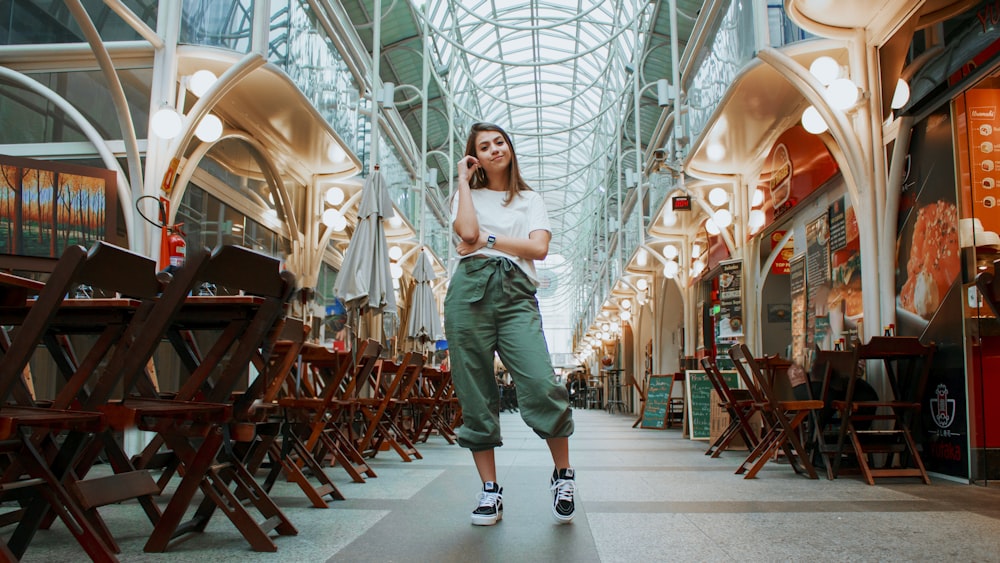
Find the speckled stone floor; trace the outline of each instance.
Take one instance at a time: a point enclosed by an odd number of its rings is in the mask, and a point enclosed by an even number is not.
[[[539,561],[609,562],[664,561],[1000,561],[1000,490],[935,479],[930,487],[915,480],[882,481],[871,487],[855,477],[809,480],[795,474],[787,465],[772,462],[752,481],[733,474],[742,457],[739,452],[726,452],[716,460],[703,455],[706,444],[682,438],[679,430],[632,429],[633,416],[578,409],[571,449],[579,487],[577,516],[573,525],[559,526],[550,515],[548,482],[553,465],[544,444],[513,414],[503,414],[505,445],[497,451],[499,478],[504,490],[504,519],[495,527],[473,527],[468,520],[480,485],[469,453],[434,436],[419,448],[425,459],[405,464],[392,452],[379,453],[373,464],[379,476],[363,484],[351,483],[341,468],[326,469],[348,499],[331,503],[328,509],[312,508],[294,484],[278,482],[272,495],[299,531],[297,536],[276,537],[277,553],[254,553],[225,517],[216,515],[205,532],[175,542],[166,554],[147,554],[141,551],[151,527],[136,502],[101,508],[101,512],[122,546],[121,561],[289,561],[455,562],[474,561],[534,562]],[[50,530],[39,532],[23,560],[31,562],[79,562],[86,557],[60,522]]]

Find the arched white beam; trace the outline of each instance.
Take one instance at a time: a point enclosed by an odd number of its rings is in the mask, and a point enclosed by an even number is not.
[[[852,201],[856,205],[861,203],[859,194],[860,182],[866,169],[862,148],[843,112],[830,108],[823,94],[825,88],[810,72],[791,57],[775,49],[767,47],[760,50],[758,56],[763,62],[772,66],[797,90],[814,106],[829,126],[829,133],[843,150],[846,161],[840,167],[845,178]]]
[[[133,194],[143,194],[143,172],[137,138],[133,121],[122,85],[110,55],[95,25],[80,0],[66,0],[65,3],[88,42],[107,83],[108,90],[116,115],[124,144],[129,172],[129,183]],[[145,231],[137,230],[137,236]],[[133,202],[128,200],[131,208]],[[144,241],[138,241],[141,246]]]
[[[86,138],[93,144],[105,166],[109,169],[115,171],[117,179],[116,184],[119,201],[121,205],[132,202],[132,195],[126,176],[119,163],[103,138],[93,125],[70,103],[57,93],[28,76],[4,66],[0,65],[0,78],[28,89],[56,105],[72,122],[78,126]],[[138,249],[133,226],[133,215],[126,209],[123,213],[130,249]]]
[[[180,134],[171,141],[164,160],[167,164],[175,158],[180,159],[183,155],[192,139],[197,125],[206,114],[234,87],[254,70],[265,64],[266,60],[261,55],[251,52],[223,73],[194,105],[184,118]]]
[[[294,212],[290,197],[285,188],[280,171],[268,154],[267,150],[261,142],[242,131],[228,130],[223,133],[218,140],[208,143],[201,143],[191,154],[179,171],[176,185],[170,196],[170,216],[167,224],[172,224],[188,184],[201,161],[212,148],[223,141],[229,139],[236,139],[245,142],[257,151],[260,159],[255,159],[262,167],[262,171],[266,181],[271,189],[278,197],[289,233],[292,240],[296,238],[294,234],[299,232],[298,227],[298,220]]]
[[[160,50],[166,46],[162,38],[130,9],[119,0],[104,0],[104,3],[141,36],[151,44],[155,49]]]
[[[878,228],[880,219],[877,215],[876,179],[873,164],[863,156],[867,154],[843,112],[831,108],[824,99],[822,85],[807,69],[785,54],[772,48],[762,48],[757,55],[763,62],[772,66],[815,107],[829,126],[829,133],[841,151],[830,151],[840,167],[853,206],[858,212],[859,238],[862,261],[862,284],[867,287],[880,288]],[[879,333],[882,324],[881,311],[882,296],[876,291],[863,292],[863,308],[866,314],[865,337]],[[867,192],[862,194],[862,186],[867,186]]]

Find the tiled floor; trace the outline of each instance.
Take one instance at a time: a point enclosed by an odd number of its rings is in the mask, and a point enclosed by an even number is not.
[[[578,515],[573,525],[558,526],[550,516],[548,483],[552,465],[544,444],[513,414],[503,414],[505,446],[497,451],[499,475],[504,491],[505,518],[496,527],[475,527],[468,524],[479,484],[469,453],[436,437],[420,447],[425,459],[407,464],[388,451],[374,459],[378,477],[363,484],[350,483],[342,469],[327,469],[349,500],[332,503],[329,509],[312,509],[294,485],[279,482],[273,496],[299,530],[298,536],[276,537],[277,553],[253,553],[224,517],[216,515],[205,533],[175,543],[167,554],[144,554],[141,549],[151,527],[135,503],[101,509],[122,545],[121,561],[295,561],[419,561],[436,562],[499,561],[519,563],[542,561],[1000,561],[1000,490],[936,480],[930,487],[913,480],[883,481],[872,488],[856,478],[809,480],[794,474],[787,465],[771,463],[752,481],[732,474],[742,456],[732,451],[715,460],[703,455],[706,444],[683,439],[679,432],[632,429],[633,417],[585,410],[575,412],[577,429],[571,444],[579,491]],[[24,561],[77,563],[85,557],[60,524],[38,534]]]

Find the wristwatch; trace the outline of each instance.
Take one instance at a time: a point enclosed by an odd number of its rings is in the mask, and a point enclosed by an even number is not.
[[[488,249],[490,249],[494,248],[496,241],[496,236],[492,234],[490,234],[487,238],[486,246],[484,246]]]

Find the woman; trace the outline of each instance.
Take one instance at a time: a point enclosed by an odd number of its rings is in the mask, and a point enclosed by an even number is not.
[[[445,330],[448,338],[454,386],[462,409],[463,425],[457,429],[459,445],[470,449],[483,484],[478,506],[472,514],[472,525],[493,525],[502,518],[502,489],[497,482],[494,449],[502,445],[499,423],[500,398],[494,375],[494,353],[498,354],[517,386],[520,411],[525,422],[548,444],[555,466],[549,486],[553,494],[552,514],[559,523],[569,523],[574,517],[575,471],[570,467],[568,438],[574,427],[566,389],[555,381],[535,295],[537,282],[534,261],[546,258],[551,234],[544,202],[522,179],[509,135],[496,125],[478,123],[472,126],[466,145],[466,156],[458,162],[458,190],[452,204],[453,229],[460,239],[455,249],[462,258],[452,277],[445,302]]]

